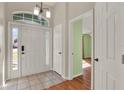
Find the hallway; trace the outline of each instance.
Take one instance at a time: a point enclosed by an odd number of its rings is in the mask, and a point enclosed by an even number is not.
[[[91,66],[88,67],[83,69],[85,70],[83,70],[84,72],[83,71],[84,75],[79,76],[75,78],[72,80],[68,80],[61,83],[57,85],[53,86],[47,89],[50,90],[90,90],[91,88]],[[86,62],[90,63],[92,63],[88,61],[90,60],[86,60]]]

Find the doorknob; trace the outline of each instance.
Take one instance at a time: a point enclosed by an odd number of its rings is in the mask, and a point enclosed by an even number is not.
[[[97,58],[93,60],[96,61],[98,62],[100,60]]]
[[[22,51],[24,51],[24,45],[22,45],[21,48]]]
[[[62,52],[58,52],[58,54],[62,54]]]
[[[25,48],[24,50],[24,45],[22,45],[21,48],[22,54],[26,54],[24,52]]]
[[[22,54],[25,54],[23,51]]]

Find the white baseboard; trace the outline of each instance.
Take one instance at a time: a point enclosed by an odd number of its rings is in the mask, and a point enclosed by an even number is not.
[[[73,80],[73,78],[69,77],[68,76],[67,80]]]
[[[62,77],[63,78],[66,80],[68,80],[68,77],[65,77],[63,74]]]
[[[77,77],[81,75],[83,75],[83,73],[79,73],[79,74],[73,76],[73,78]]]
[[[73,77],[63,77],[62,75],[62,77],[67,79],[68,80],[74,80],[72,79],[81,75],[83,75],[83,73],[79,73],[81,74],[74,75]]]

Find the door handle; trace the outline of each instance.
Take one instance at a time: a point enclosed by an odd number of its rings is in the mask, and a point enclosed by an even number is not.
[[[94,61],[98,62],[100,60],[97,58],[95,58]]]
[[[24,45],[22,45],[21,48],[22,51],[24,51]]]
[[[24,45],[22,45],[21,48],[22,53],[20,54],[26,54],[24,52],[25,48],[24,50]]]
[[[58,54],[62,54],[62,52],[58,52]]]

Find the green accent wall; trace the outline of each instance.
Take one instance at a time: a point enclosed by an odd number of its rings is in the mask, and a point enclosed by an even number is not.
[[[74,55],[73,56],[73,76],[80,74],[82,71],[82,51],[81,53],[82,49],[82,20],[78,20],[74,22],[73,25],[73,51]]]
[[[83,34],[83,40],[82,44],[83,48],[83,58],[91,58],[91,36],[88,34]]]

